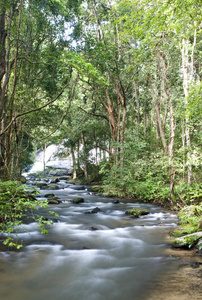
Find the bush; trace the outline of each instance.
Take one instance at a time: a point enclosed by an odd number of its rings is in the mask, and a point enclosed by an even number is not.
[[[179,198],[182,202],[188,205],[188,204],[192,204],[194,203],[198,204],[201,202],[202,198],[202,184],[194,184],[188,185],[187,183],[183,183],[183,184],[176,186],[176,191]]]
[[[35,199],[35,197],[26,190],[26,186],[20,184],[16,181],[9,181],[5,182],[0,182],[0,233],[6,233],[7,237],[3,244],[19,249],[22,245],[22,240],[18,245],[18,242],[13,238],[10,235],[14,233],[17,238],[17,232],[16,227],[18,227],[22,224],[24,216],[25,218],[29,212],[33,212],[29,216],[29,218],[32,218],[37,222],[42,233],[47,234],[47,230],[45,229],[45,225],[51,223],[51,221],[48,221],[42,217],[36,214],[36,210],[40,207],[45,208],[49,205],[47,201],[39,201]],[[48,213],[55,214],[50,212]]]

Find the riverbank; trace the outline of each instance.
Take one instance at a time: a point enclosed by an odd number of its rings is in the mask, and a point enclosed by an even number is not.
[[[202,298],[201,282],[202,280],[202,255],[198,254],[195,250],[175,250],[171,249],[167,252],[171,257],[176,258],[176,263],[175,268],[170,268],[164,273],[160,274],[160,279],[159,277],[149,283],[149,290],[151,287],[151,292],[146,300],[201,300]],[[152,288],[155,284],[155,290]]]

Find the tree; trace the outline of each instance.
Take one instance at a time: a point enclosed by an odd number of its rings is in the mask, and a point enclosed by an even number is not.
[[[7,3],[1,0],[0,25],[1,42],[0,62],[0,117],[1,121],[0,136],[0,161],[1,177],[5,180],[17,175],[13,173],[12,162],[15,158],[13,154],[18,147],[17,143],[22,132],[27,124],[27,116],[50,106],[57,101],[69,84],[69,80],[71,77],[71,67],[67,70],[66,74],[61,74],[60,60],[64,46],[64,23],[67,16],[65,10],[65,4],[61,1],[48,2],[34,1],[22,1],[14,0]],[[36,122],[36,118],[32,125]]]

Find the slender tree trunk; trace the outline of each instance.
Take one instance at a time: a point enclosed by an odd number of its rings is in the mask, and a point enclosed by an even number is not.
[[[84,135],[82,132],[81,137],[81,139],[83,147],[84,159],[84,174],[85,178],[88,178],[87,165],[86,150],[86,144]]]
[[[116,166],[117,164],[117,147],[116,145],[118,137],[118,130],[119,126],[120,118],[118,118],[117,123],[116,121],[113,107],[111,99],[107,90],[106,88],[105,91],[105,92],[107,99],[108,106],[104,105],[104,106],[107,111],[109,116],[110,130],[111,128],[113,146],[110,146],[109,153],[110,151],[110,156],[111,166]],[[119,112],[119,110],[117,113],[119,117]]]
[[[6,100],[5,95],[2,88],[3,84],[3,79],[5,74],[6,68],[6,57],[5,42],[7,34],[7,32],[5,28],[5,15],[6,11],[4,7],[0,7],[0,132],[4,132],[3,131],[5,127],[6,117]],[[4,171],[3,173],[5,158],[5,135],[0,136],[0,177],[3,177]]]
[[[146,138],[147,128],[147,121],[146,112],[144,112],[144,135]]]
[[[186,146],[184,145],[186,145],[185,136],[185,131],[184,129],[185,125],[184,124],[184,120],[182,120],[182,126],[181,124],[182,132],[182,139],[183,155],[183,181],[185,178],[185,163],[186,157],[185,150]]]
[[[80,167],[80,142],[78,139],[77,148],[77,168],[79,171]]]
[[[158,88],[157,84],[153,85],[151,81],[150,84],[151,88],[151,92],[155,109],[156,115],[157,127],[156,127],[159,132],[161,139],[164,151],[166,153],[168,152],[167,147],[167,145],[165,137],[164,129],[162,124],[159,105],[158,94]]]
[[[135,91],[135,95],[137,107],[137,121],[139,125],[140,123],[140,106],[139,91],[139,86],[136,86]]]
[[[125,129],[126,117],[127,113],[126,106],[126,102],[124,98],[123,101],[124,103],[122,104],[123,108],[122,124],[121,133],[121,167],[123,170],[124,166],[124,149],[125,133]]]
[[[166,98],[165,101],[165,107],[164,126],[164,130],[165,128],[167,113],[167,102],[169,102],[169,106],[170,124],[169,129],[170,127],[170,141],[168,146],[168,150],[170,169],[170,197],[171,203],[175,203],[175,196],[174,191],[175,177],[174,156],[174,149],[175,131],[175,127],[174,112],[173,103],[171,95],[170,90],[167,84],[167,77],[168,61],[166,57],[166,55],[164,55],[159,52],[159,58],[161,63],[162,69],[161,75],[162,79],[162,94],[164,94]]]
[[[43,168],[44,178],[45,176],[46,162],[46,143],[43,148]]]
[[[75,156],[74,149],[75,148],[71,147],[71,153],[73,165],[73,179],[76,179],[77,178],[76,165],[76,160]]]
[[[188,101],[188,97],[189,91],[188,89],[192,79],[188,77],[192,74],[189,74],[190,70],[189,65],[189,52],[188,54],[189,41],[184,39],[183,38],[182,45],[182,58],[183,78],[183,84],[185,99],[185,109],[187,110]],[[189,120],[189,116],[187,112],[185,112],[185,134],[186,140],[187,154],[187,158],[188,178],[188,185],[192,184],[191,183],[192,173],[191,158],[191,154],[190,152],[191,148],[190,133]]]
[[[169,150],[169,154],[170,172],[170,199],[172,203],[175,202],[174,187],[175,172],[174,163],[174,145],[175,133],[174,114],[172,99],[170,93],[169,89],[167,89],[167,93],[169,98],[170,118],[170,137]]]
[[[168,152],[167,147],[165,136],[164,130],[162,124],[160,113],[158,101],[155,105],[156,116],[159,130],[160,135],[164,151],[166,153]]]

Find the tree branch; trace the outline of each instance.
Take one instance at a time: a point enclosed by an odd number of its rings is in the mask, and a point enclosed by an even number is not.
[[[61,96],[68,85],[69,85],[70,79],[67,84],[63,87],[60,93],[52,100],[42,106],[38,108],[33,109],[17,115],[18,116],[13,117],[12,119],[7,126],[0,134],[1,137],[10,127],[17,119],[21,117],[34,112],[39,111],[53,103]],[[71,80],[71,77],[70,78]]]
[[[86,110],[79,106],[78,108],[85,112],[87,114],[92,115],[98,117],[99,117],[106,119],[110,124],[110,121],[108,117],[102,114],[97,114],[86,111]]]

